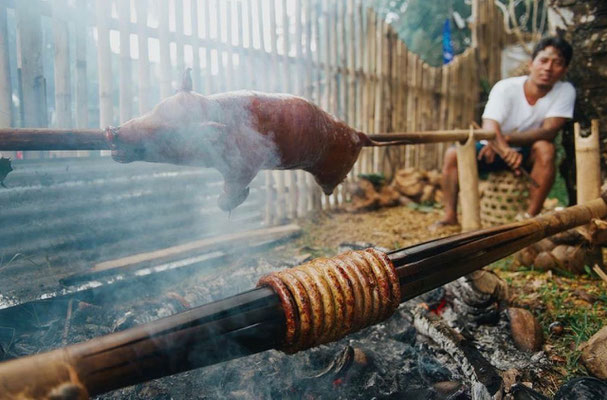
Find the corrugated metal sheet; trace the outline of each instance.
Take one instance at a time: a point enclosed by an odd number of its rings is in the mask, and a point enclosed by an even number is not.
[[[119,164],[108,158],[70,158],[43,160],[17,160],[13,162],[14,171],[4,180],[8,188],[0,190],[0,294],[18,296],[20,292],[34,288],[56,285],[58,279],[87,268],[101,261],[166,247],[210,236],[261,227],[264,195],[258,178],[252,185],[249,199],[229,215],[217,208],[216,199],[222,189],[223,179],[219,173],[209,169],[145,163]]]

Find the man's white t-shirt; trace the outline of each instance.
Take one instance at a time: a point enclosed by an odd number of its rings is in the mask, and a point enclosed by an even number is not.
[[[499,123],[502,133],[507,134],[514,131],[523,131],[540,127],[544,119],[554,117],[573,118],[573,113],[576,93],[574,87],[568,82],[558,81],[548,93],[537,101],[535,105],[530,105],[525,96],[523,86],[528,77],[521,76],[501,80],[495,84],[490,93],[482,118],[494,120]]]

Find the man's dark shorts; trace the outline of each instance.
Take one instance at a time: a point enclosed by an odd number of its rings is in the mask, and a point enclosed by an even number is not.
[[[478,160],[478,168],[479,172],[493,172],[505,170],[508,170],[509,168],[506,162],[500,157],[496,155],[494,160],[491,164],[486,163],[485,159]],[[530,155],[531,153],[531,149],[528,145],[524,147],[514,147],[523,157],[521,165],[526,169],[528,169]],[[480,150],[486,145],[480,142],[476,142],[476,151],[477,159]]]

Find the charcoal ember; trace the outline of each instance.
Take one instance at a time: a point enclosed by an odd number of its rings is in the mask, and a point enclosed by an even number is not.
[[[439,287],[429,291],[422,294],[415,298],[416,301],[425,303],[431,310],[435,310],[443,303],[445,299],[446,291],[444,287]]]
[[[562,386],[561,386],[555,395],[553,400],[568,400],[572,399],[577,400],[602,400],[607,399],[607,384],[605,381],[592,377],[581,377],[570,380]]]
[[[534,390],[521,383],[515,383],[511,388],[511,393],[514,400],[549,400],[549,398]]]
[[[138,399],[170,400],[171,396],[168,390],[164,387],[158,383],[154,382],[151,382],[143,384],[137,386],[136,393]]]
[[[421,352],[417,358],[417,362],[420,376],[428,383],[434,383],[444,381],[449,381],[452,377],[451,372],[445,367],[435,358],[425,352]]]
[[[409,325],[397,331],[390,337],[393,339],[405,343],[411,344],[415,343],[417,333],[415,329],[412,325]]]

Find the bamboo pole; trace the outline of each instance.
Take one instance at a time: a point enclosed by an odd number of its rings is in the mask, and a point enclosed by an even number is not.
[[[169,12],[168,1],[161,1],[157,3],[159,8],[158,13],[159,22],[158,29],[160,68],[160,74],[159,78],[160,86],[160,94],[162,99],[169,97],[173,93],[172,82],[172,71],[170,51],[169,26]]]
[[[296,93],[300,96],[305,97],[305,82],[307,75],[303,69],[302,61],[303,63],[303,21],[302,19],[304,8],[301,0],[295,0],[295,59],[296,61],[295,68],[297,80]],[[298,170],[296,173],[296,197],[298,201],[296,212],[296,216],[300,218],[306,215],[309,207],[308,202],[306,175],[304,171]]]
[[[130,1],[118,1],[118,7],[120,42],[120,74],[119,99],[120,123],[123,123],[132,118],[132,83],[133,79],[131,75],[131,66],[130,29]]]
[[[84,2],[76,2],[76,10],[80,16],[75,22],[74,27],[74,32],[76,37],[75,42],[75,57],[76,61],[75,70],[75,78],[76,126],[81,129],[89,128],[88,88],[87,67],[88,69],[87,60],[86,42],[87,40],[87,20]],[[89,151],[78,151],[76,156],[83,157],[89,156]]]
[[[225,54],[227,59],[226,68],[226,72],[225,77],[226,81],[225,86],[226,90],[234,90],[236,82],[236,78],[234,68],[233,58],[234,54],[233,49],[233,20],[232,16],[233,4],[232,0],[225,0],[226,10],[225,12],[226,18],[223,25],[227,27],[227,33],[226,37],[227,45],[227,51],[223,54]]]
[[[9,53],[7,12],[6,7],[0,6],[0,127],[9,127],[13,125],[12,87],[10,74]]]
[[[66,389],[82,398],[93,396],[145,381],[279,347],[284,336],[286,317],[278,295],[269,287],[260,287],[246,292],[143,325],[44,353],[0,363],[0,390],[9,398],[47,398],[51,393]],[[528,220],[439,239],[390,252],[386,255],[394,266],[400,289],[402,302],[463,276],[551,235],[588,223],[591,219],[607,216],[607,205],[603,199],[595,199],[584,205],[580,205]],[[314,265],[322,265],[323,260],[318,259]]]
[[[579,123],[574,124],[575,143],[576,167],[577,204],[583,204],[600,196],[601,178],[600,152],[599,137],[599,121],[595,119],[591,121],[591,130],[590,135],[586,137],[582,137]]]
[[[198,0],[191,0],[190,5],[190,19],[192,38],[191,44],[192,46],[192,55],[193,59],[192,64],[193,88],[200,93],[204,93],[202,83],[201,61],[201,57],[199,22],[200,18],[199,13]]]
[[[238,45],[237,49],[238,59],[238,68],[237,73],[238,81],[236,87],[238,90],[242,89],[249,88],[254,76],[250,69],[251,63],[249,60],[245,60],[243,25],[244,27],[243,4],[242,0],[236,3],[236,10],[237,22],[236,26],[237,30],[237,37],[236,37]],[[248,25],[251,26],[251,21],[249,17]],[[249,36],[250,40],[253,36]]]
[[[17,36],[17,65],[21,73],[21,90],[22,96],[21,100],[22,126],[29,127],[45,127],[49,124],[47,118],[46,87],[42,59],[42,38],[41,19],[38,7],[31,7],[29,3],[19,0],[15,5]]]
[[[212,62],[211,49],[209,45],[207,44],[211,42],[210,31],[210,23],[211,19],[210,10],[210,0],[206,0],[208,1],[203,1],[204,7],[204,20],[203,27],[204,37],[206,41],[206,46],[204,50],[205,54],[205,86],[206,94],[211,94],[216,92],[217,88],[216,81],[212,73]]]
[[[99,92],[99,111],[100,115],[99,119],[100,127],[106,127],[114,123],[112,93],[113,95],[113,79],[111,58],[112,54],[110,48],[109,28],[108,27],[109,3],[104,0],[96,0],[96,12],[98,36],[97,56],[98,60]]]
[[[146,33],[148,28],[147,21],[148,0],[137,0],[135,4],[137,17],[138,39],[138,85],[139,107],[139,112],[141,115],[149,111],[151,107],[150,65],[149,58],[148,38]]]
[[[55,127],[68,128],[73,126],[71,109],[72,103],[71,90],[70,57],[68,37],[68,26],[67,22],[58,11],[67,8],[66,0],[53,0],[53,8],[54,63],[55,97],[55,106],[56,116]]]
[[[277,24],[276,5],[274,0],[270,1],[270,33],[272,57],[272,66],[273,76],[276,77],[274,84],[274,88],[279,90],[284,88],[280,86],[286,81],[286,77],[282,79],[278,78],[280,76],[279,55],[277,45]],[[286,189],[285,176],[282,171],[274,171],[273,176],[276,183],[276,187],[275,191],[276,195],[275,199],[276,209],[276,218],[278,223],[282,223],[286,217]]]
[[[184,43],[184,21],[183,4],[183,0],[173,0],[175,16],[175,35],[176,57],[177,76],[181,77],[185,70]]]
[[[473,128],[470,126],[470,134],[468,139],[465,144],[457,143],[457,150],[458,178],[460,190],[462,217],[462,230],[464,232],[478,229],[481,227],[480,218],[480,202],[478,186],[478,173],[476,155],[476,150],[473,132]]]

